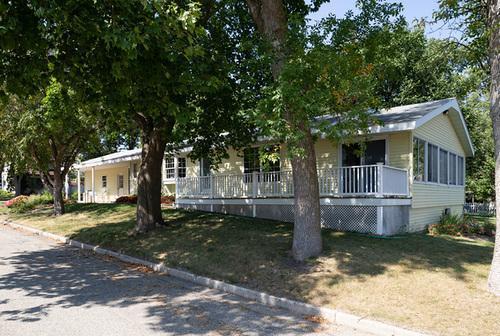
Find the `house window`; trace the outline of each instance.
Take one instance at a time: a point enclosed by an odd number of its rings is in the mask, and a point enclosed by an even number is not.
[[[448,184],[448,153],[446,150],[440,149],[439,152],[439,180],[441,184]]]
[[[450,153],[449,161],[449,184],[454,185],[458,184],[457,183],[457,178],[456,161],[456,157],[458,157],[454,154]]]
[[[250,147],[252,148],[248,148],[244,149],[244,172],[245,174],[249,174],[255,172],[260,172],[260,159],[259,148],[257,147]]]
[[[250,174],[254,172],[267,172],[265,173],[279,172],[280,168],[279,145],[268,145],[261,149],[257,147],[251,147],[244,150],[244,174]],[[265,181],[279,181],[280,179],[279,173],[274,174],[265,174]],[[246,182],[251,182],[251,176],[246,176],[245,179]],[[261,160],[261,150],[263,151],[264,160]]]
[[[174,179],[175,177],[175,159],[172,157],[165,159],[165,175],[166,179]]]
[[[123,189],[124,187],[124,176],[122,175],[118,175],[118,189]]]
[[[178,176],[179,178],[183,178],[186,177],[186,158],[178,158],[178,168],[177,166],[178,172]]]
[[[101,184],[102,188],[107,188],[107,176],[102,176],[101,179]]]
[[[138,174],[138,165],[139,164],[135,163],[133,165],[133,177],[136,178],[137,178]]]
[[[425,141],[414,137],[413,142],[413,172],[414,180],[419,181],[423,181],[425,172]]]
[[[457,184],[463,186],[464,184],[464,158],[460,156],[457,156]]]
[[[430,144],[428,144],[427,151],[427,181],[429,182],[433,182],[437,183],[438,181],[438,147],[434,145]]]

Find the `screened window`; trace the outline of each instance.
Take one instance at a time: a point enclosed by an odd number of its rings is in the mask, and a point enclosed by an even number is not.
[[[414,180],[419,181],[423,181],[425,172],[425,141],[414,137],[413,142],[413,172]]]
[[[457,159],[457,184],[460,185],[464,185],[464,158],[460,156],[458,156]]]
[[[124,187],[124,176],[122,175],[118,175],[118,187],[119,189],[123,189]]]
[[[260,172],[260,159],[259,148],[257,147],[250,147],[252,148],[248,148],[244,149],[244,173],[247,174],[255,172]]]
[[[138,174],[138,165],[139,164],[135,163],[133,165],[133,177],[136,178],[137,178]]]
[[[265,172],[269,173],[276,172],[280,171],[279,145],[270,145],[263,148],[262,149],[265,159],[261,161],[261,155],[259,147],[252,147],[244,149],[244,174],[250,174],[254,172]],[[264,179],[267,181],[276,181],[280,180],[279,172],[275,174],[264,174]],[[245,182],[251,182],[252,180],[251,176],[245,176]]]
[[[440,183],[444,184],[448,184],[448,153],[446,150],[440,149],[439,154],[439,172],[440,170],[439,177]]]
[[[454,154],[450,153],[449,161],[450,159],[449,166],[449,183],[452,185],[456,185],[457,183],[457,174],[456,157],[458,157]]]
[[[173,157],[169,158],[166,158],[165,163],[165,176],[167,179],[171,179],[175,178],[175,161]]]
[[[186,158],[178,158],[178,176],[179,178],[183,178],[186,177]]]
[[[102,176],[101,178],[101,182],[102,188],[107,188],[107,176]]]
[[[429,182],[433,182],[437,183],[438,181],[438,147],[434,145],[430,144],[428,144],[427,151],[427,181]]]

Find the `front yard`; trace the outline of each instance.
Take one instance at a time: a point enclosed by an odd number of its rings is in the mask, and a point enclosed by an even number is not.
[[[414,235],[383,239],[356,234],[341,233],[325,230],[323,234],[324,252],[322,256],[304,263],[295,263],[289,254],[292,237],[292,224],[231,216],[175,210],[164,210],[164,216],[170,225],[143,236],[130,237],[126,234],[133,226],[135,207],[130,205],[68,204],[66,215],[54,219],[49,208],[38,209],[28,214],[7,214],[12,220],[58,234],[152,260],[165,262],[169,266],[185,269],[192,272],[274,294],[339,309],[360,315],[415,329],[446,335],[495,335],[499,332],[500,300],[486,291],[486,283],[493,250],[493,242],[444,236]]]

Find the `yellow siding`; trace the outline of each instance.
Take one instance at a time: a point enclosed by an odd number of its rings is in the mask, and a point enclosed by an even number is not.
[[[417,232],[425,230],[426,226],[437,223],[444,208],[442,207],[428,207],[424,208],[410,208],[410,219],[409,232]],[[462,205],[455,205],[451,206],[447,206],[453,214],[462,214],[463,210]]]
[[[129,166],[128,163],[125,165],[121,165],[116,167],[100,169],[96,166],[95,173],[95,202],[114,202],[116,198],[122,195],[127,195],[129,192]],[[87,169],[84,173],[85,179],[85,193],[92,191],[92,171]],[[118,176],[123,174],[124,186],[122,190],[118,191]],[[107,176],[107,188],[102,187],[102,176]]]
[[[456,133],[448,115],[441,114],[414,130],[414,136],[418,137],[424,140],[428,141],[445,149],[459,154],[465,157],[465,153],[461,143]]]
[[[167,183],[163,185],[162,195],[169,196],[175,195],[175,191],[176,187],[175,183]]]
[[[412,147],[412,143],[411,132],[402,132],[398,133],[394,133],[389,135],[386,141],[388,141],[388,147],[389,159],[388,165],[395,167],[409,170],[411,165]]]
[[[463,204],[465,199],[465,190],[463,186],[451,186],[418,182],[413,182],[411,186],[412,198],[412,207],[410,213],[410,231],[416,231],[423,230],[425,226],[436,223],[445,208],[451,208],[454,213],[461,213]],[[449,116],[441,114],[414,130],[413,136],[432,143],[444,149],[458,154],[465,157],[465,153],[462,145],[450,121]]]

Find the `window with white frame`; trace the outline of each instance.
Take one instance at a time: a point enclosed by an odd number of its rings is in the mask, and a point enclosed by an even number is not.
[[[439,182],[442,184],[448,184],[448,151],[441,149],[439,151]]]
[[[429,143],[428,142],[427,149],[427,182],[432,182],[437,183],[438,181],[438,147]]]
[[[183,158],[179,157],[178,159],[177,157],[178,163],[177,167],[178,171],[178,176],[179,178],[183,178],[186,177],[186,167],[187,167],[186,163],[186,158]]]
[[[457,183],[457,176],[456,161],[457,155],[455,154],[450,153],[449,160],[449,170],[450,174],[449,179],[449,184],[452,185],[456,185]]]
[[[460,156],[457,156],[457,184],[463,186],[464,184],[465,177],[464,176],[464,158]]]
[[[425,176],[425,148],[426,142],[418,138],[413,138],[413,174],[414,180],[419,181],[424,181]]]
[[[118,189],[123,189],[124,187],[124,176],[122,175],[118,175]]]
[[[101,179],[101,184],[102,188],[107,188],[107,176],[102,176]]]
[[[175,159],[172,157],[165,159],[165,175],[166,179],[174,179],[175,177]]]
[[[413,140],[413,173],[415,181],[422,181],[450,185],[458,185],[463,186],[465,183],[465,158],[456,154],[450,152],[437,146],[415,137]]]

